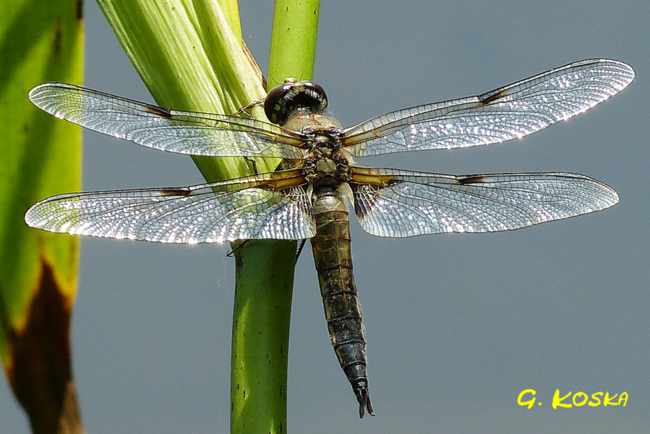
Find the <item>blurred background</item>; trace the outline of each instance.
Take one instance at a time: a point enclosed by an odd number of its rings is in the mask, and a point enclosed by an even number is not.
[[[365,165],[458,174],[533,171],[571,171],[598,178],[618,190],[621,203],[603,212],[508,233],[439,235],[397,240],[376,238],[364,233],[355,221],[352,227],[355,271],[368,339],[370,393],[377,417],[358,418],[356,400],[329,343],[317,279],[309,249],[303,253],[296,270],[289,364],[288,431],[318,433],[363,432],[545,433],[549,432],[642,433],[650,426],[650,380],[647,367],[650,308],[650,213],[648,132],[650,5],[647,1],[483,2],[378,1],[323,2],[314,78],[327,92],[332,113],[347,127],[381,113],[420,104],[478,94],[576,60],[605,56],[632,64],[638,75],[634,83],[619,95],[581,116],[519,141],[484,148],[397,155],[358,161]],[[211,433],[228,431],[230,339],[235,266],[226,246],[176,246],[97,239],[83,239],[79,291],[72,324],[74,371],[84,425],[88,433]],[[84,190],[190,185],[204,181],[188,157],[157,152],[86,132],[84,156]],[[153,102],[94,2],[86,2],[86,86],[132,99]],[[274,3],[240,0],[244,38],[263,70],[267,65]],[[629,394],[627,406],[552,408],[551,401],[557,388],[563,396],[570,392]],[[0,432],[29,433],[27,421],[4,380],[0,382]],[[529,409],[516,404],[522,390],[534,389],[543,405]]]

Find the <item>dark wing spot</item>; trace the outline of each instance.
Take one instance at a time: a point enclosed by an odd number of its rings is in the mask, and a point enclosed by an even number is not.
[[[187,197],[191,195],[191,191],[187,189],[162,189],[158,191],[159,195],[159,196],[180,197]]]
[[[354,183],[349,184],[355,196],[356,196],[361,188],[365,189],[364,190],[364,195],[365,203],[369,206],[360,206],[363,204],[356,200],[354,202],[355,208],[355,212],[360,220],[361,219],[365,218],[370,212],[378,200],[381,192],[384,188],[383,186],[366,184],[362,185]]]
[[[485,181],[483,176],[472,175],[470,176],[460,177],[459,176],[458,181],[460,185],[477,184],[484,183]]]
[[[145,106],[145,112],[153,114],[162,117],[167,118],[171,118],[172,116],[168,111],[159,107],[154,106],[150,105],[146,105],[148,106]]]
[[[505,97],[509,95],[509,94],[505,89],[494,93],[487,93],[479,96],[479,102],[483,105],[487,105]]]
[[[390,179],[386,182],[385,187],[392,187],[399,184],[403,183],[404,181],[400,179],[394,178],[395,179]]]

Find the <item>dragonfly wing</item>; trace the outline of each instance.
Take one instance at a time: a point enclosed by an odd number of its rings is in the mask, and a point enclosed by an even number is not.
[[[305,153],[298,147],[301,142],[296,134],[269,123],[233,116],[163,109],[155,106],[64,83],[46,83],[33,88],[28,96],[36,106],[53,115],[92,130],[159,150],[185,154],[225,157],[270,157],[298,159]]]
[[[618,202],[618,195],[613,189],[599,181],[582,175],[569,173],[533,173],[456,176],[385,169],[365,169],[376,173],[376,184],[351,182],[356,213],[364,230],[373,235],[389,237],[406,237],[425,234],[456,232],[491,232],[517,229],[549,221],[558,220],[605,209]],[[362,173],[366,183],[371,177],[366,173]]]
[[[568,119],[606,100],[626,87],[634,78],[634,70],[628,65],[618,61],[606,59],[590,59],[566,65],[478,96],[419,106],[378,116],[345,131],[344,144],[353,156],[370,156],[397,152],[457,148],[492,144],[522,137],[545,128],[556,122]]]
[[[246,187],[226,181],[226,182],[201,185],[184,188],[146,189],[67,194],[52,197],[38,203],[28,210],[25,218],[27,225],[53,232],[168,243],[194,244],[199,243],[222,243],[228,241],[252,239],[281,239],[290,240],[310,238],[316,233],[311,210],[311,200],[302,186],[290,187],[275,192],[262,183],[250,183],[255,186]]]

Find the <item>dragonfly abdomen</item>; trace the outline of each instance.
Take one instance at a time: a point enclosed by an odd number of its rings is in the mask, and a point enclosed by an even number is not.
[[[333,187],[321,187],[314,192],[313,210],[316,222],[317,232],[311,241],[329,331],[333,347],[340,364],[352,386],[360,406],[359,411],[362,418],[366,410],[373,415],[368,389],[368,383],[366,371],[366,345],[360,307],[358,302],[356,285],[353,278],[348,212],[340,193]]]

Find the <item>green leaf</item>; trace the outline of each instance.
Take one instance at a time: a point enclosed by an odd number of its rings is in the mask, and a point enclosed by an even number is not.
[[[261,74],[246,56],[218,4],[207,0],[97,0],[120,42],[137,71],[159,105],[170,108],[217,113],[234,113],[248,104],[265,96]],[[192,157],[207,181],[238,177],[253,173],[252,166],[244,160],[235,158],[219,159],[204,157]],[[258,170],[263,171],[273,170],[280,162],[276,158],[258,161]],[[254,110],[255,117],[262,117],[263,113],[258,109]]]
[[[27,97],[28,91],[39,83],[55,80],[81,83],[83,30],[79,2],[68,0],[37,2],[22,0],[5,0],[0,11],[0,60],[0,82],[3,86],[0,95],[0,178],[0,308],[0,354],[7,377],[18,400],[28,414],[33,432],[82,432],[70,361],[69,322],[76,289],[78,242],[77,238],[51,234],[28,228],[22,218],[30,205],[45,197],[64,192],[78,190],[80,182],[81,133],[78,127],[60,122],[32,106]]]

